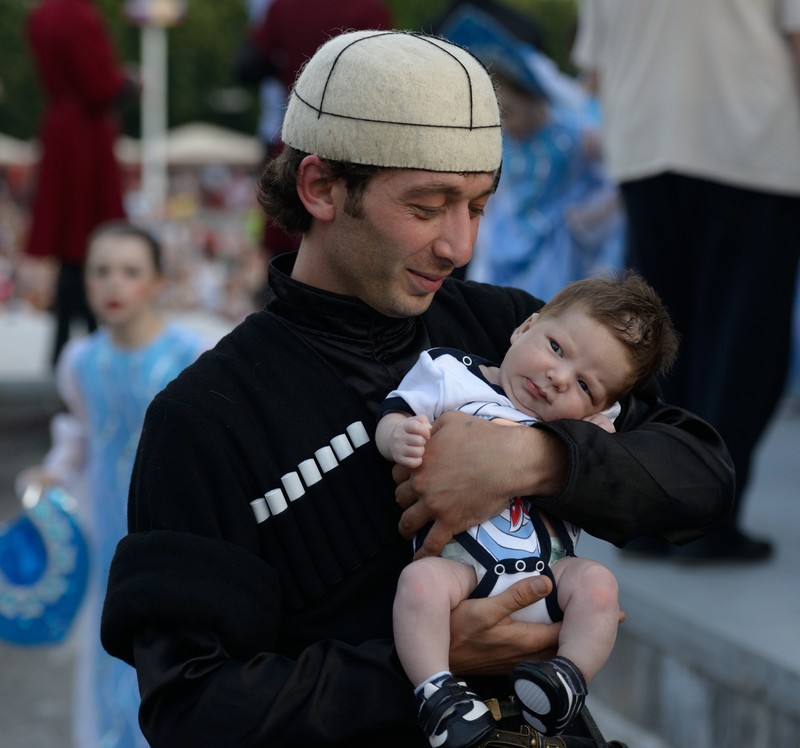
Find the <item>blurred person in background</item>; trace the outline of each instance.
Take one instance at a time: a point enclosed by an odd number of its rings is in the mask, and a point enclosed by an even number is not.
[[[773,551],[769,540],[752,537],[743,530],[742,509],[754,451],[784,391],[789,360],[792,313],[800,248],[800,0],[672,0],[658,3],[621,0],[583,0],[573,56],[599,94],[603,109],[606,153],[612,176],[619,184],[627,212],[628,230],[627,263],[642,272],[670,308],[682,340],[682,354],[663,386],[667,400],[695,412],[718,429],[730,451],[736,470],[736,497],[733,511],[703,539],[678,550],[659,542],[637,541],[628,550],[650,555],[670,554],[684,561],[731,560],[749,562],[767,559]]]
[[[261,113],[269,116],[268,122],[263,122],[267,129],[267,162],[277,155],[283,147],[280,136],[286,94],[294,82],[301,67],[327,39],[344,30],[388,29],[392,27],[392,13],[381,0],[307,0],[300,2],[293,0],[253,0],[251,11],[253,22],[236,65],[239,79],[244,83],[268,85],[269,101]],[[289,235],[269,220],[265,223],[263,241],[267,261],[278,254],[299,248],[299,238]],[[276,117],[274,112],[276,87],[284,91]]]
[[[503,126],[503,176],[483,218],[473,259],[465,272],[470,279],[520,288],[542,299],[549,299],[567,283],[621,267],[625,233],[624,217],[620,197],[604,166],[600,144],[600,125],[591,109],[591,102],[577,82],[559,71],[553,61],[487,14],[466,3],[454,11],[440,29],[445,37],[470,49],[488,67],[497,82]]]
[[[134,669],[105,653],[99,641],[100,615],[110,562],[116,546],[127,528],[127,496],[134,458],[146,408],[153,397],[209,345],[186,327],[165,321],[157,306],[164,285],[160,244],[149,232],[125,222],[110,222],[99,226],[90,238],[85,267],[88,304],[100,326],[93,334],[67,342],[57,368],[57,389],[68,410],[55,416],[51,426],[53,444],[41,465],[26,469],[17,479],[20,493],[29,483],[60,484],[77,498],[90,542],[90,584],[81,618],[73,719],[76,748],[146,748],[147,744],[138,726],[139,693]]]
[[[41,153],[26,249],[31,256],[57,258],[59,269],[54,304],[56,324],[51,360],[54,367],[69,336],[72,320],[82,319],[90,332],[96,328],[96,322],[86,302],[83,279],[83,265],[88,238],[93,229],[106,220],[123,218],[122,175],[113,151],[118,129],[114,109],[138,93],[138,82],[120,66],[101,17],[91,0],[41,0],[30,13],[27,20],[27,37],[46,98],[46,108],[40,134]]]

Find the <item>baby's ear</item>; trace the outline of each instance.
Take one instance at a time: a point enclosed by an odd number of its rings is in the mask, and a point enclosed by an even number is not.
[[[520,325],[512,332],[510,340],[512,344],[523,334],[529,330],[530,328],[539,317],[539,312],[533,314]]]

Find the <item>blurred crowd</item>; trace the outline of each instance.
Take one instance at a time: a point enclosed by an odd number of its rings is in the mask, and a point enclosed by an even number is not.
[[[150,226],[163,241],[167,288],[162,301],[165,310],[178,312],[203,311],[236,322],[256,307],[258,293],[264,284],[266,265],[260,245],[263,218],[255,197],[257,170],[216,164],[208,166],[184,167],[171,173],[168,200],[160,214],[154,217],[144,216],[137,175],[127,175],[124,194],[127,214]],[[51,308],[58,265],[52,258],[34,258],[24,253],[24,243],[29,224],[34,172],[29,167],[0,166],[0,313],[13,310],[44,312]]]

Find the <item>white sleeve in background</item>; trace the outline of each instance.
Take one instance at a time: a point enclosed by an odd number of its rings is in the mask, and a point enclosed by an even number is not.
[[[51,447],[42,460],[41,467],[55,478],[58,484],[71,493],[78,492],[83,479],[88,456],[88,429],[84,401],[77,383],[75,372],[75,364],[76,356],[84,346],[84,338],[67,343],[61,354],[56,371],[56,382],[59,395],[68,408],[68,412],[55,414],[50,423]],[[20,472],[15,482],[18,495],[22,496],[26,487],[31,481],[34,473],[39,465]]]
[[[83,476],[87,460],[88,442],[86,424],[70,413],[60,413],[53,417],[50,425],[52,445],[43,461],[43,466],[46,471],[57,477],[58,483],[71,493],[75,493]]]

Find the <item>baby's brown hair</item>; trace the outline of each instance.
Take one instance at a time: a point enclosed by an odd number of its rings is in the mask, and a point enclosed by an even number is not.
[[[647,384],[654,376],[665,374],[673,364],[677,355],[679,340],[666,307],[651,286],[637,272],[630,271],[572,282],[559,291],[539,312],[542,317],[556,315],[577,307],[606,328],[622,343],[628,355],[631,370],[623,392],[609,393],[614,400]]]

